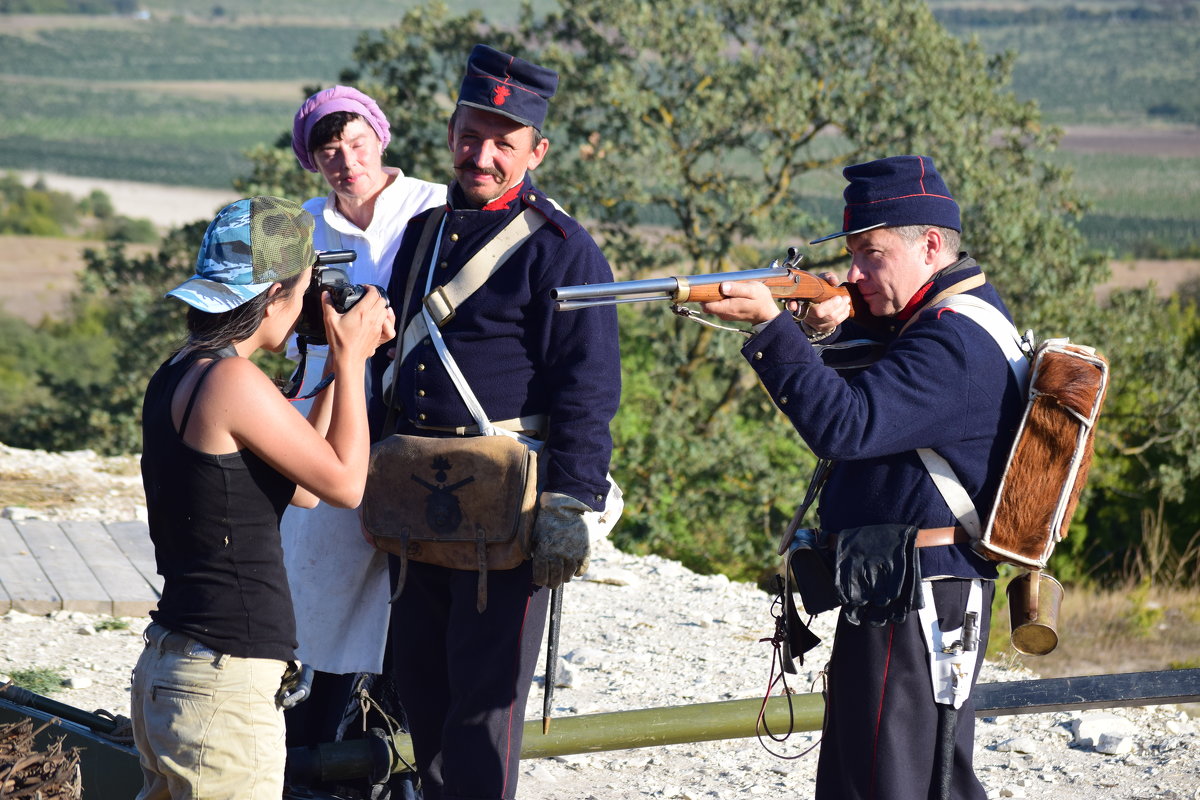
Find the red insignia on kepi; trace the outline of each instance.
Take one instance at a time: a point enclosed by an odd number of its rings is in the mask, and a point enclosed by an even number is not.
[[[512,93],[511,89],[507,86],[503,85],[497,85],[494,90],[492,101],[495,106],[503,106],[507,99]]]

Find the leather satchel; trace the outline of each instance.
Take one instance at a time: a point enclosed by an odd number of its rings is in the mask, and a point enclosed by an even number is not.
[[[505,436],[478,436],[441,438],[395,434],[372,446],[367,487],[362,506],[363,525],[376,547],[400,557],[399,586],[403,586],[408,560],[481,573],[477,606],[486,607],[486,574],[489,569],[507,570],[517,567],[531,552],[530,539],[537,506],[537,454],[518,440]]]

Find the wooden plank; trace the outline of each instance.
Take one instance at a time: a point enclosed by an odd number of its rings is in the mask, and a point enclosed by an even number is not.
[[[11,520],[0,518],[0,581],[9,595],[13,609],[29,614],[44,615],[62,608],[62,602],[55,589]]]
[[[111,613],[111,602],[106,593],[80,554],[57,523],[40,520],[28,520],[15,523],[18,532],[50,581],[61,600],[63,610],[93,613]]]
[[[162,576],[158,574],[153,545],[146,522],[137,521],[124,521],[126,522],[108,523],[104,526],[113,540],[141,575],[154,588],[160,597],[163,586]]]
[[[60,527],[77,550],[110,601],[109,613],[115,616],[144,616],[157,606],[159,592],[146,581],[137,568],[130,561],[102,523],[93,521],[66,521],[60,523]]]

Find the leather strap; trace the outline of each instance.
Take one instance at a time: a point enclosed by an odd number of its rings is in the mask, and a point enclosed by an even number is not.
[[[493,427],[500,428],[516,433],[524,433],[538,439],[545,439],[548,423],[548,416],[544,414],[535,414],[511,419],[491,422]],[[481,431],[478,424],[466,426],[441,426],[427,425],[409,420],[410,424],[419,429],[465,436],[479,435]]]
[[[528,238],[546,222],[546,218],[531,208],[526,208],[484,246],[462,267],[453,280],[443,286],[434,287],[423,301],[436,325],[441,328],[453,317],[458,306],[487,281]],[[436,264],[430,264],[431,273],[438,268]]]
[[[961,525],[976,539],[982,538],[983,530],[981,519],[972,499],[948,462],[934,450],[927,448],[917,448],[917,453],[936,487],[949,508]]]
[[[949,545],[969,542],[970,538],[966,530],[960,526],[951,526],[939,528],[918,529],[914,545],[918,548]],[[836,546],[838,532],[830,532],[822,531],[819,540],[823,546],[832,549]]]
[[[970,538],[966,530],[960,525],[940,528],[918,529],[915,546],[919,548],[923,547],[942,546],[969,542]]]
[[[485,283],[529,237],[545,223],[545,218],[532,209],[526,208],[468,261],[447,285],[434,287],[421,301],[439,329],[453,318],[458,306]],[[409,352],[430,333],[423,314],[416,314],[406,325],[400,337],[400,347],[395,361],[402,362]],[[438,265],[431,262],[429,266],[429,278],[437,271]],[[417,268],[418,272],[421,261],[413,261]]]

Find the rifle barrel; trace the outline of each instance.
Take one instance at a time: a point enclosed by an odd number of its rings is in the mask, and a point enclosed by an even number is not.
[[[559,287],[551,290],[551,298],[557,301],[557,310],[570,310],[599,305],[613,305],[624,302],[638,302],[662,299],[673,299],[680,290],[688,286],[709,285],[727,281],[758,280],[789,275],[789,269],[782,267],[769,267],[759,269],[681,277],[672,277]]]

